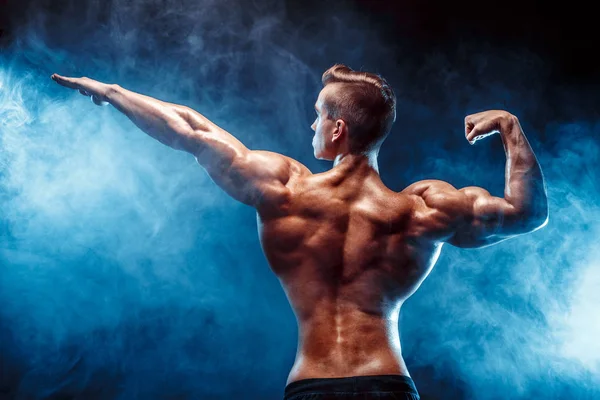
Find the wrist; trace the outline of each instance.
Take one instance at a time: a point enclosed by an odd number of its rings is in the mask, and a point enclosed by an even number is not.
[[[507,112],[499,118],[498,125],[499,130],[502,135],[512,135],[515,130],[515,128],[519,126],[519,123],[517,117]]]
[[[111,102],[119,92],[121,89],[120,85],[114,84],[106,84],[104,88],[103,87],[103,92],[102,96],[104,101]]]
[[[521,142],[521,137],[523,133],[521,129],[520,124],[516,116],[509,114],[506,117],[500,124],[499,130],[501,139],[503,143],[505,150],[508,151],[515,147],[519,143]]]

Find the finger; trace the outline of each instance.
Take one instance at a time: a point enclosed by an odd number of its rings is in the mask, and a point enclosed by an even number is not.
[[[474,127],[470,129],[469,128],[465,138],[468,140],[470,144],[474,144],[477,139],[482,135],[482,131],[478,127]]]
[[[478,123],[480,119],[478,114],[470,114],[464,117],[464,124],[467,125],[473,126],[477,124]]]
[[[465,121],[465,136],[469,135],[472,130],[474,129],[475,125],[475,124],[470,121]]]
[[[478,126],[482,124],[486,119],[487,112],[478,112],[480,113],[471,114],[466,116],[464,121],[465,123],[465,130],[466,128],[465,134],[467,134],[476,126]],[[480,127],[481,131],[486,129],[484,127]],[[467,132],[467,128],[469,128],[468,130]]]
[[[468,140],[470,144],[474,144],[477,141],[485,138],[499,132],[498,130],[481,129],[485,127],[484,125],[483,127],[479,125],[473,129],[467,136],[467,140]]]
[[[470,144],[474,144],[475,141],[479,139],[479,137],[487,133],[483,128],[486,128],[480,123],[476,123],[471,119],[465,124],[465,135]]]
[[[53,74],[51,77],[53,80],[62,86],[74,89],[78,89],[79,87],[78,79],[74,78],[64,77],[57,74]]]

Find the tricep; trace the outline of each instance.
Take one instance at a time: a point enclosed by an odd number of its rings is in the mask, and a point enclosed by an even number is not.
[[[430,180],[415,183],[404,191],[411,194],[415,194],[421,199],[420,203],[426,217],[423,222],[425,230],[431,229],[434,239],[459,247],[467,248],[482,247],[490,245],[536,229],[537,222],[515,208],[505,199],[493,196],[485,189],[478,187],[468,187],[457,189],[445,181]]]

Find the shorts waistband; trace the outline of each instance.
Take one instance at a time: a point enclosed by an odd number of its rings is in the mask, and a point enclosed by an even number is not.
[[[414,393],[412,394],[419,395],[413,381],[410,377],[402,375],[376,375],[372,376],[357,376],[337,378],[316,378],[304,379],[292,382],[285,387],[285,399],[298,394],[304,394],[320,392],[328,393],[339,392],[363,392],[384,391]]]

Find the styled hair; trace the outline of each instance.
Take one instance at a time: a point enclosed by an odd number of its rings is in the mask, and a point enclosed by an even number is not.
[[[323,73],[322,80],[323,87],[329,84],[338,83],[342,84],[335,96],[329,95],[323,103],[330,119],[343,119],[348,127],[350,150],[354,152],[367,151],[381,144],[389,133],[396,118],[396,98],[392,89],[385,79],[378,74],[355,71],[343,64],[336,64]]]

